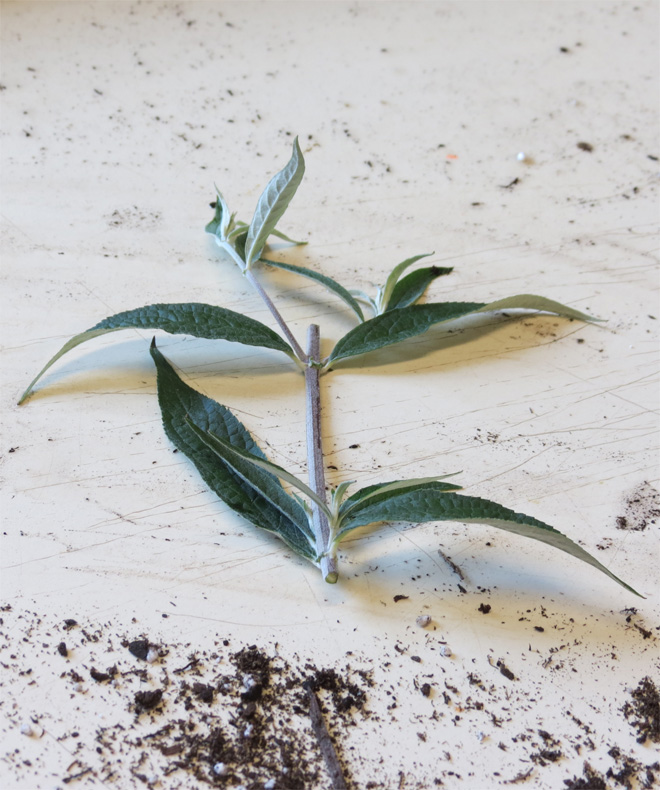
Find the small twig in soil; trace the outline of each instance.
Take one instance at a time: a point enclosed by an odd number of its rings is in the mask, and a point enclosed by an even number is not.
[[[333,790],[348,790],[348,786],[344,777],[342,766],[327,728],[311,680],[303,682],[303,686],[308,696],[312,729],[316,737],[329,774],[331,779]]]
[[[527,780],[530,777],[534,770],[533,767],[524,772],[521,772],[511,779],[504,782],[506,784],[513,784],[523,782]]]
[[[438,553],[441,558],[446,562],[454,573],[458,576],[461,581],[467,581],[465,576],[461,569],[449,556],[445,554],[442,550],[438,549]]]
[[[189,663],[182,667],[174,670],[173,671],[174,674],[179,674],[195,666],[201,661],[197,658],[192,658]]]
[[[67,784],[80,778],[91,772],[92,772],[92,768],[88,767],[83,770],[77,773],[62,779],[63,783]]]

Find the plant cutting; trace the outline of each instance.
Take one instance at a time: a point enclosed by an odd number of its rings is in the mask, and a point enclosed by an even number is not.
[[[158,399],[165,431],[171,442],[191,460],[208,486],[230,507],[257,527],[276,534],[295,552],[318,567],[326,583],[338,581],[338,548],[359,527],[397,522],[415,523],[449,521],[486,524],[551,545],[596,568],[634,594],[640,594],[563,533],[541,521],[491,501],[462,493],[452,474],[379,482],[348,493],[353,481],[340,482],[327,497],[321,436],[321,381],[349,358],[366,358],[373,351],[404,342],[438,325],[456,326],[463,318],[507,310],[542,312],[589,323],[600,320],[563,304],[540,296],[525,294],[510,296],[491,302],[421,302],[433,280],[451,273],[452,268],[416,264],[434,253],[416,254],[395,266],[375,295],[347,288],[332,278],[308,268],[271,259],[265,253],[269,238],[274,236],[292,244],[300,244],[282,233],[277,226],[304,176],[304,159],[296,138],[289,163],[271,179],[259,199],[250,224],[235,218],[219,189],[213,204],[214,216],[205,231],[213,236],[224,258],[233,263],[263,299],[280,331],[225,307],[198,303],[153,304],[111,315],[67,342],[47,363],[24,392],[19,403],[25,402],[39,379],[60,358],[74,347],[104,334],[130,328],[149,329],[258,346],[286,355],[304,380],[306,399],[308,482],[268,460],[248,430],[229,409],[185,384],[152,340],[150,352],[156,367]],[[316,281],[345,303],[357,325],[338,340],[328,357],[321,356],[319,325],[310,325],[304,349],[262,284],[261,273],[270,266]]]

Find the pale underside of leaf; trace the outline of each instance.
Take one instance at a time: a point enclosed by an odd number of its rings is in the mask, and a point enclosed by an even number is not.
[[[303,176],[305,167],[303,156],[298,143],[298,138],[294,139],[292,157],[285,167],[271,179],[260,197],[248,231],[245,248],[245,260],[248,267],[260,257],[269,235],[275,230],[275,226],[282,216],[298,188]]]
[[[316,557],[310,539],[311,534],[305,512],[293,497],[286,515],[247,483],[226,464],[200,439],[190,425],[192,421],[198,430],[211,431],[232,446],[256,457],[265,458],[263,453],[247,430],[229,409],[195,390],[182,381],[169,363],[156,347],[154,341],[150,350],[157,368],[158,396],[164,428],[168,437],[176,447],[190,459],[209,488],[231,508],[257,527],[276,534],[297,553],[311,561]],[[273,489],[279,486],[281,498],[288,496],[276,480],[271,480],[271,495],[275,496]]]
[[[318,282],[341,298],[355,313],[361,322],[365,321],[363,312],[359,304],[349,291],[333,279],[307,268],[268,259],[261,257],[260,262],[300,275]]]
[[[465,523],[479,523],[492,526],[545,543],[569,554],[596,568],[629,591],[639,596],[638,592],[611,572],[594,557],[565,535],[554,528],[532,517],[511,510],[492,501],[450,492],[441,492],[435,484],[382,496],[377,495],[362,505],[358,504],[347,516],[337,536],[338,541],[343,539],[354,529],[374,523],[401,521],[415,523],[438,521],[453,521]]]
[[[27,398],[37,382],[52,365],[69,351],[87,341],[105,334],[123,329],[159,329],[172,334],[185,334],[206,339],[220,339],[255,346],[259,346],[283,352],[292,358],[296,357],[290,346],[274,331],[260,322],[225,308],[199,303],[171,303],[150,305],[116,314],[105,319],[90,329],[70,339],[46,364],[29,385],[19,401],[20,404]]]
[[[255,456],[234,447],[212,432],[201,429],[190,420],[191,427],[199,438],[224,461],[228,464],[249,483],[259,490],[260,481],[264,472],[268,473],[267,480],[278,478],[287,482],[299,490],[313,501],[330,517],[330,512],[325,503],[302,481],[288,471],[264,458]],[[259,492],[268,498],[269,495],[265,489]],[[274,506],[278,506],[277,502],[273,502]]]
[[[488,303],[452,302],[415,305],[392,310],[367,321],[351,330],[339,340],[326,362],[326,366],[330,366],[343,359],[367,353],[424,333],[432,326],[483,312],[490,312],[515,309],[541,311],[584,321],[596,321],[600,320],[558,302],[537,295],[523,294]]]

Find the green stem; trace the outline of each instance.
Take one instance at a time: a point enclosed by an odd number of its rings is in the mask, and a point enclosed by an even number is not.
[[[246,269],[244,272],[245,276],[255,289],[266,305],[294,351],[301,363],[307,364],[309,360],[308,356],[303,350],[274,304],[257,279],[251,269]]]
[[[305,372],[306,394],[307,405],[306,412],[309,485],[321,500],[326,501],[323,448],[322,450],[320,388],[319,380],[320,372],[318,365],[320,354],[320,336],[318,324],[311,324],[308,329],[308,366]],[[338,579],[337,560],[331,547],[330,527],[326,514],[312,501],[312,525],[316,540],[316,547],[320,560],[321,574],[327,583],[336,583]]]

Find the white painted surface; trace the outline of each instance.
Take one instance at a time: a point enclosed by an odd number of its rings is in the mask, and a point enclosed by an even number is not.
[[[9,2],[3,4],[3,489],[2,616],[4,787],[62,787],[73,753],[61,735],[75,726],[83,735],[75,757],[94,766],[93,729],[127,716],[118,699],[93,688],[76,698],[60,673],[104,661],[103,647],[82,640],[67,662],[56,653],[64,617],[127,639],[146,632],[160,643],[208,648],[220,636],[278,651],[291,661],[339,664],[351,650],[356,664],[375,668],[369,704],[376,715],[344,735],[352,775],[361,788],[371,779],[381,786],[490,788],[534,767],[524,786],[555,788],[582,771],[585,758],[601,772],[615,764],[607,751],[615,744],[645,764],[655,760],[650,745],[640,746],[620,710],[643,675],[658,676],[658,519],[642,531],[617,529],[617,518],[657,510],[658,308],[657,232],[658,136],[657,4],[616,2],[369,3]],[[215,181],[246,220],[266,180],[287,160],[293,134],[300,134],[308,172],[281,228],[311,243],[288,257],[372,292],[395,262],[435,249],[434,262],[457,267],[431,287],[434,300],[487,301],[514,293],[540,293],[609,319],[598,327],[538,316],[445,338],[436,332],[326,377],[324,429],[331,484],[347,478],[364,482],[461,470],[468,493],[488,497],[547,521],[567,533],[648,597],[642,602],[562,553],[483,528],[457,524],[383,529],[348,544],[340,585],[323,585],[315,570],[235,516],[206,491],[188,461],[173,453],[160,425],[147,333],[128,332],[82,346],[50,371],[26,406],[14,406],[25,384],[66,339],[115,311],[153,302],[208,300],[270,322],[261,303],[203,235]],[[279,356],[239,346],[162,335],[158,344],[192,384],[235,410],[277,462],[304,473],[303,381]],[[320,322],[327,349],[352,325],[350,316],[315,286],[279,273],[268,280],[299,337],[311,320]],[[503,727],[466,705],[471,671],[498,687],[489,700]],[[529,761],[539,727],[562,739],[563,758],[543,768]],[[566,711],[590,725],[593,750],[570,748],[584,733]],[[463,568],[467,595],[436,551],[439,547]],[[438,687],[427,700],[413,686],[431,672]],[[503,659],[519,679],[510,686],[489,661]],[[20,733],[30,719],[45,732],[40,738]],[[94,770],[78,780],[82,787],[104,783]],[[449,706],[443,700],[444,681],[460,691]],[[414,621],[431,613],[436,630],[421,630]],[[641,490],[644,502],[625,509]],[[627,623],[626,606],[640,613]],[[174,773],[162,786],[184,781]],[[454,656],[439,656],[444,641]]]

